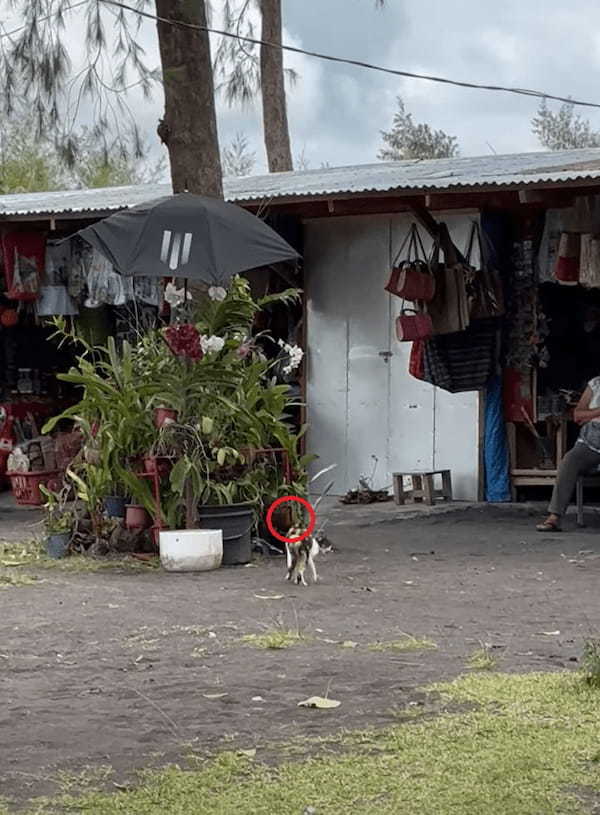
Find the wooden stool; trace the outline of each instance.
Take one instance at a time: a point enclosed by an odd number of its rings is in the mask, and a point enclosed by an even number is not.
[[[394,498],[397,505],[402,505],[419,501],[430,506],[434,505],[438,498],[447,501],[452,501],[451,470],[393,473]],[[434,484],[434,475],[441,475],[442,481],[442,490],[436,490]],[[412,481],[412,489],[404,490],[404,477],[410,477]]]
[[[581,527],[585,526],[584,519],[584,487],[600,487],[600,472],[597,475],[592,472],[591,474],[580,476],[577,481],[576,486],[577,523]]]

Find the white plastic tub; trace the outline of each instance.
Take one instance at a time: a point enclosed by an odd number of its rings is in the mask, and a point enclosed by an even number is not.
[[[200,529],[192,530],[177,530],[161,531],[159,536],[160,556],[162,566],[166,571],[187,572],[206,571],[216,569],[220,567],[223,555],[222,534],[221,530]]]

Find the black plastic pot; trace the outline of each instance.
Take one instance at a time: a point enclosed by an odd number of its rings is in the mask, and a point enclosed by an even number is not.
[[[127,499],[116,496],[107,496],[104,500],[104,505],[106,513],[109,518],[124,518],[125,514]]]
[[[47,539],[46,546],[48,556],[53,559],[59,559],[63,558],[67,555],[72,535],[72,532],[66,533],[50,534]]]
[[[239,565],[249,563],[252,555],[252,549],[251,534],[254,521],[253,505],[248,503],[228,505],[200,505],[198,509],[201,528],[221,529],[223,541],[223,556],[222,565]]]

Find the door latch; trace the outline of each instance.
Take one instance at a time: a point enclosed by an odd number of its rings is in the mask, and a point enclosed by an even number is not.
[[[381,351],[377,354],[382,358],[383,358],[385,362],[388,362],[392,355],[392,351]]]

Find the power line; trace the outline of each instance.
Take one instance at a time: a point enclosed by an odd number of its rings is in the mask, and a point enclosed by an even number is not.
[[[344,64],[406,78],[417,79],[459,87],[473,89],[508,93],[561,102],[574,105],[595,108],[600,108],[600,103],[589,102],[529,89],[475,83],[393,69],[353,59],[338,57],[287,45],[269,42],[235,33],[155,15],[135,8],[117,0],[101,0],[101,2],[118,7],[154,21],[198,31],[204,31],[217,35],[234,39],[255,45],[264,45],[326,61]]]

